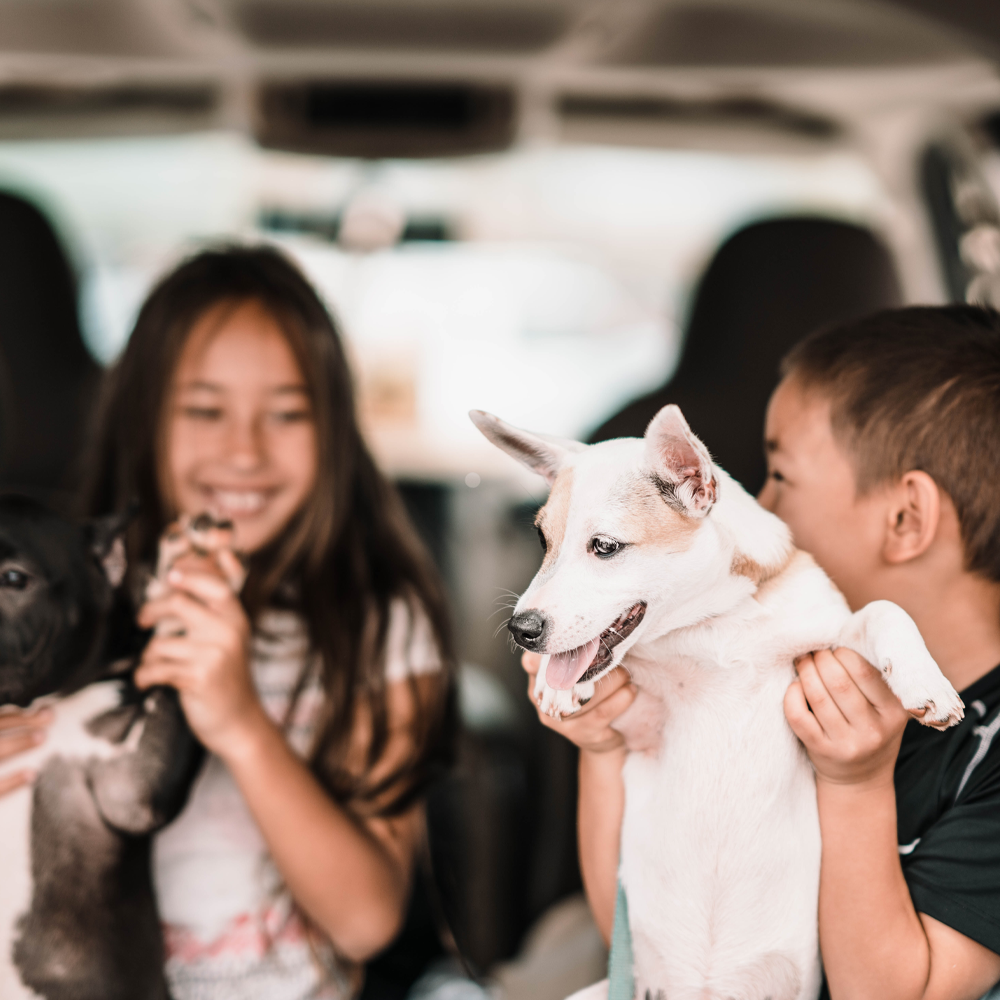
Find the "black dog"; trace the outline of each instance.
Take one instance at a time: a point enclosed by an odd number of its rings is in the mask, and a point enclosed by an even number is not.
[[[175,692],[163,687],[141,694],[128,679],[145,637],[135,628],[133,608],[121,584],[124,573],[123,517],[82,527],[59,517],[32,500],[0,496],[0,705],[27,706],[41,698],[50,704],[56,718],[43,745],[7,765],[7,769],[29,765],[39,772],[35,784],[0,797],[0,996],[5,1000],[43,997],[50,1000],[160,1000],[169,996],[163,973],[163,950],[150,870],[150,835],[180,812],[203,752],[187,727]]]

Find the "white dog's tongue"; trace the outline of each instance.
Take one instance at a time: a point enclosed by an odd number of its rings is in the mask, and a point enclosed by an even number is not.
[[[599,648],[600,637],[598,636],[583,646],[568,652],[551,655],[546,667],[545,680],[550,687],[561,690],[568,690],[578,681],[594,658]]]

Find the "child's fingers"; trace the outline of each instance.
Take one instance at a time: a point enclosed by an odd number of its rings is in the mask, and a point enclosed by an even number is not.
[[[230,607],[236,598],[227,581],[216,575],[203,572],[187,571],[173,569],[167,575],[167,581],[173,588],[188,594],[208,606],[219,609]]]
[[[818,747],[827,740],[826,735],[810,708],[807,702],[800,679],[796,678],[789,686],[784,697],[784,710],[786,718],[795,735],[809,749]]]
[[[833,650],[831,654],[848,674],[869,703],[881,711],[899,705],[898,701],[883,680],[879,671],[861,656],[852,650],[843,647]]]
[[[818,670],[814,653],[797,659],[795,666],[803,693],[809,708],[826,736],[834,738],[848,727],[847,721],[839,706],[832,696]]]
[[[47,734],[44,728],[31,728],[8,731],[0,734],[0,761],[35,748],[47,738]]]
[[[155,627],[161,620],[169,618],[178,619],[185,625],[189,633],[195,628],[212,629],[218,624],[218,610],[207,607],[203,602],[180,590],[173,590],[165,596],[148,601],[142,606],[137,617],[139,625],[146,628]]]
[[[611,724],[626,711],[637,695],[637,689],[630,684],[618,688],[598,705],[592,708],[588,705],[589,712],[582,712],[560,719],[542,716],[543,724],[559,733],[581,748],[588,749],[609,749],[622,743],[622,735],[611,728]]]
[[[182,662],[164,659],[159,659],[149,662],[144,661],[134,674],[134,681],[137,687],[143,690],[155,686],[170,686],[180,691],[184,690],[189,684],[191,680],[191,671],[190,664]]]
[[[36,771],[29,769],[23,769],[1,777],[0,778],[0,796],[33,782],[37,776]]]
[[[848,724],[855,724],[873,712],[874,708],[845,666],[827,649],[814,652],[813,657],[817,671],[826,689]]]
[[[542,655],[534,652],[524,651],[521,658],[521,664],[525,671],[531,675],[536,674],[540,668]]]
[[[593,712],[607,699],[613,695],[624,686],[630,684],[631,678],[627,671],[621,668],[616,668],[601,678],[595,686],[595,694],[572,718],[578,718]],[[534,692],[535,679],[533,673],[529,678],[528,691],[530,700],[537,706],[538,700]]]
[[[234,594],[238,594],[242,587],[247,574],[246,568],[241,560],[230,548],[225,548],[216,552],[216,560],[219,567],[222,571],[228,585]]]
[[[143,664],[161,661],[182,664],[196,662],[200,659],[202,647],[194,643],[187,636],[157,636],[152,639],[145,649],[143,656]]]
[[[28,712],[22,711],[0,713],[0,735],[6,730],[33,729],[42,729],[50,725],[54,717],[51,709],[45,708]]]
[[[608,725],[620,716],[634,701],[638,693],[638,688],[627,681],[619,686],[608,696],[604,698],[591,709],[592,723]],[[590,702],[584,709],[590,708]]]

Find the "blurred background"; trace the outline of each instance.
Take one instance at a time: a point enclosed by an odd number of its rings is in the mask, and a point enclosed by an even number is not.
[[[358,378],[364,427],[378,459],[395,480],[448,583],[459,637],[463,731],[459,767],[430,800],[432,885],[418,890],[403,938],[370,968],[368,998],[397,998],[436,953],[444,917],[472,968],[502,997],[554,1000],[602,975],[603,949],[582,903],[575,849],[575,752],[537,724],[502,624],[541,559],[531,520],[544,495],[542,484],[482,440],[464,415],[475,406],[535,430],[587,440],[639,433],[661,404],[677,401],[723,466],[755,492],[763,482],[760,432],[779,357],[806,331],[898,303],[1000,302],[1000,6],[993,0],[28,0],[0,0],[0,485],[65,499],[101,367],[114,362],[150,282],[184,255],[215,239],[273,240],[300,262],[341,322]]]

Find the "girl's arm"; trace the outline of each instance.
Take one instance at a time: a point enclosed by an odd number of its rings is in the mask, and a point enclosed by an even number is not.
[[[609,725],[634,701],[636,692],[625,670],[618,668],[600,681],[593,699],[577,714],[558,721],[539,711],[539,718],[543,724],[564,736],[580,748],[579,772],[578,837],[581,872],[588,901],[596,923],[606,943],[610,944],[617,893],[617,878],[620,847],[620,831],[624,808],[624,788],[622,770],[626,754],[623,737]],[[525,653],[521,660],[529,676],[528,694],[534,703],[534,679],[541,661],[539,654]]]
[[[295,900],[346,958],[362,962],[386,946],[399,930],[408,896],[414,856],[422,827],[422,809],[418,806],[395,818],[359,818],[332,802],[305,764],[289,747],[281,732],[261,710],[256,720],[248,724],[243,734],[223,748],[220,754],[237,783],[276,864]],[[409,748],[404,719],[411,693],[408,682],[397,682],[388,691],[390,719],[398,733],[388,753],[404,755]]]
[[[238,599],[223,580],[210,574],[173,570],[167,578],[173,590],[161,599],[149,602],[140,610],[139,623],[148,628],[165,618],[180,619],[186,628],[183,636],[152,638],[134,679],[141,688],[166,683],[178,689],[188,722],[202,743],[225,762],[243,794],[273,858],[295,900],[344,957],[362,962],[390,942],[402,922],[422,816],[419,806],[394,819],[360,818],[332,801],[263,710],[251,680],[248,664],[250,628]],[[403,760],[409,748],[409,719],[414,707],[409,683],[389,685],[390,742],[383,763]],[[418,679],[418,686],[435,683],[431,677]]]
[[[956,930],[915,909],[903,873],[898,854],[894,769],[903,730],[909,716],[884,684],[877,671],[850,650],[821,651],[797,662],[798,680],[790,686],[784,708],[791,727],[804,744],[816,770],[818,804],[823,845],[819,902],[820,946],[832,1000],[976,1000],[1000,978],[1000,957]]]

